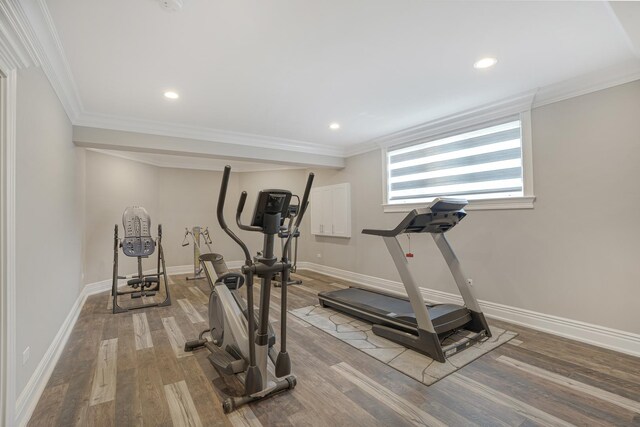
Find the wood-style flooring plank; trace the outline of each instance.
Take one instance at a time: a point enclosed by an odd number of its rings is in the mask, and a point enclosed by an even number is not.
[[[640,358],[627,355],[603,348],[598,347],[563,338],[558,336],[491,319],[490,323],[513,331],[519,334],[518,338],[524,342],[518,347],[552,357],[559,357],[568,362],[622,379],[640,383]]]
[[[85,419],[81,425],[94,426],[106,426],[114,424],[116,402],[113,400],[109,401],[87,407],[85,417]]]
[[[171,417],[167,401],[165,397],[163,381],[159,369],[158,360],[155,355],[154,348],[137,351],[137,360],[136,367],[137,371],[138,391],[140,397],[142,417],[144,425],[157,426],[172,426]]]
[[[171,345],[177,358],[187,357],[192,355],[192,352],[184,352],[184,345],[186,341],[182,332],[180,328],[176,322],[174,316],[166,318],[162,318],[162,322],[164,326],[166,332]]]
[[[93,361],[85,360],[79,361],[71,372],[67,372],[69,379],[69,385],[63,400],[61,411],[55,424],[61,426],[69,426],[82,425],[86,423],[86,410],[89,405],[91,386],[95,361],[95,356]],[[33,417],[32,417],[33,422],[38,422]]]
[[[559,357],[553,357],[530,350],[524,349],[519,346],[515,347],[508,346],[500,349],[500,351],[492,354],[494,359],[502,355],[514,358],[519,361],[534,365],[587,384],[636,401],[640,401],[640,382],[636,382],[610,375],[600,370],[596,370],[569,362]]]
[[[404,421],[409,425],[422,426],[437,426],[444,427],[446,424],[422,410],[411,402],[392,392],[346,363],[342,362],[330,367],[352,382],[364,391],[379,400],[380,404],[384,404],[403,417]]]
[[[629,412],[624,411],[584,394],[576,393],[561,386],[538,377],[531,376],[522,371],[508,366],[494,360],[494,355],[489,354],[488,357],[481,358],[462,369],[462,374],[503,393],[509,395],[534,407],[576,425],[618,425],[628,423],[630,419]],[[493,351],[498,353],[503,350],[499,349]]]
[[[143,420],[141,394],[140,396],[138,381],[138,370],[133,366],[129,365],[128,368],[118,369],[117,390],[115,404],[115,426],[141,426],[144,424]]]
[[[143,313],[136,313],[132,315],[134,333],[136,350],[144,349],[153,347],[153,343],[148,322],[146,313],[142,312]]]
[[[110,401],[115,399],[117,375],[117,354],[118,338],[111,339],[102,341],[98,353],[96,367],[93,379],[90,401],[90,406]]]
[[[68,387],[68,383],[65,383],[45,389],[42,394],[31,418],[31,422],[28,423],[29,427],[48,427],[54,425],[61,410]]]
[[[167,335],[164,331],[153,331],[152,335],[156,344],[154,347],[154,351],[164,386],[165,385],[178,382],[184,379],[184,376],[177,357],[170,341]]]
[[[208,298],[203,291],[199,288],[195,286],[188,288],[191,293],[195,296],[196,300],[196,302],[198,302],[202,304],[207,304],[208,300]]]
[[[618,406],[632,412],[640,414],[640,402],[629,399],[589,385],[555,373],[514,359],[504,355],[498,357],[496,360],[509,366],[522,370],[528,374],[533,375],[562,386],[573,390],[596,398]]]
[[[222,409],[222,402],[216,393],[210,380],[200,366],[197,358],[205,355],[200,353],[195,357],[180,359],[179,364],[185,381],[187,385],[194,403],[198,411],[202,423],[207,426],[228,426],[229,422]],[[207,359],[206,362],[211,367]]]
[[[199,312],[195,308],[188,299],[184,298],[185,299],[178,299],[177,301],[180,306],[187,316],[192,323],[202,323],[206,321]]]
[[[234,427],[262,427],[263,425],[256,416],[249,406],[244,406],[234,411],[228,415],[229,420]]]
[[[461,390],[465,389],[474,394],[482,397],[493,402],[507,407],[538,425],[552,427],[571,427],[572,424],[561,419],[536,408],[509,395],[500,392],[458,373],[448,375],[447,380],[453,384]]]
[[[169,407],[171,416],[174,426],[197,427],[202,427],[202,423],[194,404],[185,381],[181,381],[173,384],[168,384],[164,386],[165,394]]]

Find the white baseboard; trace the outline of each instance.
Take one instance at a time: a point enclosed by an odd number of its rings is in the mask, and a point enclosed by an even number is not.
[[[86,286],[81,292],[53,340],[24,389],[20,394],[16,400],[16,425],[21,427],[27,424],[48,381],[55,367],[84,304],[88,295]]]
[[[112,285],[112,278],[85,285],[51,344],[47,350],[27,384],[16,400],[16,425],[21,427],[27,424],[56,365],[87,298],[92,295],[110,290]],[[192,264],[179,266],[167,267],[167,275],[186,274],[193,272]],[[156,270],[147,270],[144,274],[152,273]]]
[[[640,335],[629,332],[533,311],[487,301],[479,300],[479,303],[487,317],[504,321],[593,345],[613,350],[634,356],[640,356]],[[404,285],[400,282],[375,277],[310,262],[299,262],[297,267],[324,274],[354,283],[370,289],[406,296]],[[462,304],[462,297],[458,295],[430,289],[421,288],[423,296],[427,301],[438,303],[449,303]]]

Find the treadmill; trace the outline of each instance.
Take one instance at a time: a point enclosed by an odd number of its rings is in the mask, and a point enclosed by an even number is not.
[[[463,199],[437,198],[426,207],[412,210],[397,227],[391,230],[364,229],[361,233],[382,237],[389,251],[405,287],[408,297],[391,296],[380,292],[356,288],[352,288],[321,292],[319,298],[322,307],[329,307],[373,323],[372,330],[375,334],[422,353],[440,362],[445,362],[446,358],[472,345],[491,336],[489,327],[457,258],[444,234],[466,216],[464,209],[468,202]],[[427,304],[423,299],[418,282],[410,271],[408,262],[397,238],[402,233],[430,233],[448,265],[464,301],[464,305],[450,304]],[[469,331],[465,337],[451,344],[443,346],[442,341],[461,330]]]

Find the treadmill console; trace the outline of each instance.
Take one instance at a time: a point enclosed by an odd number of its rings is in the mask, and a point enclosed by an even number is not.
[[[448,198],[444,199],[440,198],[436,198],[429,204],[428,208],[433,212],[441,212],[445,211],[448,212],[453,211],[457,211],[461,210],[468,205],[468,201],[465,199],[458,199]]]
[[[412,210],[396,228],[392,230],[380,230],[364,229],[361,233],[387,237],[394,236],[404,233],[442,233],[446,232],[455,226],[461,220],[467,215],[463,208],[469,203],[464,199],[443,199],[437,198],[426,207]]]

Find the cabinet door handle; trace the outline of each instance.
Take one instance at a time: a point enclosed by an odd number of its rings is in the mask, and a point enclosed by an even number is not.
[[[333,223],[332,226],[332,234],[335,234],[334,227]]]

